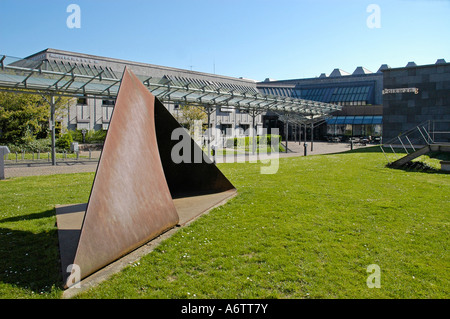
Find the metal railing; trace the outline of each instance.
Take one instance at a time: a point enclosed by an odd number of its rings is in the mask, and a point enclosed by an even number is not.
[[[384,148],[388,148],[397,158],[405,156],[398,154],[400,149],[403,153],[403,151],[408,155],[411,151],[414,152],[418,149],[431,144],[448,144],[450,141],[450,132],[448,129],[450,126],[450,120],[427,120],[398,135],[398,136],[380,144],[380,147],[389,164],[391,163],[387,156]]]
[[[23,165],[35,165],[43,164],[43,165],[52,163],[51,152],[31,152],[23,150],[19,152],[12,152],[4,155],[4,162],[6,166]],[[56,153],[56,161],[61,163],[78,162],[94,161],[98,161],[99,157],[99,152],[89,150],[82,152],[71,152],[65,151]]]

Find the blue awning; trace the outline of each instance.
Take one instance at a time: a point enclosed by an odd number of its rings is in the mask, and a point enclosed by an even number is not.
[[[355,116],[355,117],[352,124],[363,124],[363,121],[364,117],[362,116]]]
[[[373,119],[373,123],[371,124],[382,124],[382,116],[374,116]]]
[[[382,116],[335,116],[337,117],[332,117],[326,120],[328,125],[345,125],[349,124],[354,125],[369,125],[382,124]]]

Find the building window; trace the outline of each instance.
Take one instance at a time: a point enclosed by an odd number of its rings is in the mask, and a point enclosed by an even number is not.
[[[113,107],[109,106],[104,106],[103,109],[103,121],[105,122],[109,122],[111,119],[112,114],[113,110]]]
[[[115,104],[115,100],[103,100],[102,103],[103,106],[114,106]]]
[[[248,136],[249,134],[249,129],[250,125],[248,124],[240,124],[239,133],[240,135],[244,135]]]
[[[85,97],[79,97],[77,100],[77,104],[83,105],[87,105],[87,98]]]
[[[115,100],[113,99],[109,99],[105,100],[102,100],[102,112],[103,122],[108,122],[110,121],[113,110],[115,104]]]
[[[227,135],[227,130],[228,128],[228,133],[232,133],[230,131],[232,128],[232,124],[221,124],[220,126],[221,134],[223,135]]]
[[[87,104],[78,104],[77,107],[77,120],[78,122],[83,121],[88,121],[89,119],[89,108]]]

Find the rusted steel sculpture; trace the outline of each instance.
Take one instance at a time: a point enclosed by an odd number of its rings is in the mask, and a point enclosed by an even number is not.
[[[220,196],[209,203],[197,206],[202,210],[235,193],[233,185],[227,180],[216,166],[204,159],[198,163],[190,162],[174,163],[171,157],[171,151],[177,141],[171,139],[172,131],[181,126],[162,104],[156,99],[130,70],[125,69],[105,142],[80,230],[72,229],[71,235],[63,239],[68,232],[63,226],[63,217],[71,215],[67,209],[59,215],[57,210],[63,279],[67,278],[67,265],[76,264],[80,272],[79,279],[86,277],[142,245],[178,224],[180,220],[174,201],[180,198],[207,194],[224,192],[225,196]],[[199,150],[199,146],[192,141],[193,152]],[[178,207],[190,207],[185,202]],[[72,285],[66,282],[66,287]]]
[[[226,191],[235,188],[215,165],[206,156],[202,156],[203,152],[199,146],[193,141],[189,135],[158,99],[155,99],[155,113],[156,135],[158,142],[159,152],[166,179],[173,198],[177,198],[192,195],[197,195],[201,193],[213,193]],[[190,160],[179,163],[174,163],[172,156],[172,149],[179,143],[179,139],[190,141]],[[173,130],[180,128],[177,132],[183,135],[173,139],[171,138]]]

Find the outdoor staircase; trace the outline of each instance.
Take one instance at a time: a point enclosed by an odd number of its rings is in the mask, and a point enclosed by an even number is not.
[[[408,163],[422,155],[432,152],[443,152],[450,153],[450,132],[436,130],[436,122],[441,123],[445,121],[433,121],[426,121],[388,141],[380,145],[381,149],[389,163],[388,166],[394,168],[400,168],[404,166]],[[397,155],[397,159],[395,161],[391,162],[387,156],[385,151],[385,147]],[[398,152],[398,149],[404,150],[406,154]],[[448,133],[448,137],[444,135]],[[402,156],[399,159],[398,156]]]
[[[449,152],[450,154],[450,145],[448,144],[431,144],[423,147],[419,149],[412,153],[410,153],[403,157],[389,164],[389,166],[395,168],[399,168],[416,158],[422,155],[424,155],[431,152]]]

